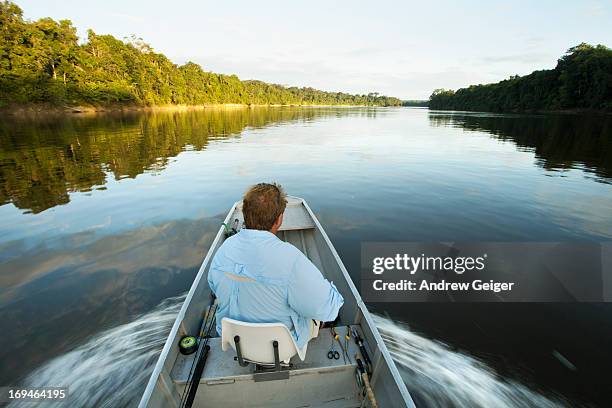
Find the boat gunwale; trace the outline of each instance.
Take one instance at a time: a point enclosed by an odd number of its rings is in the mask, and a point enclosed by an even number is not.
[[[149,402],[172,347],[174,338],[178,335],[180,327],[185,317],[188,308],[196,291],[199,286],[205,270],[213,254],[211,250],[217,246],[225,228],[222,224],[219,228],[214,240],[211,244],[194,280],[179,312],[172,327],[157,361],[138,406],[140,408],[146,408]],[[223,223],[228,224],[239,202],[235,202],[225,218]]]

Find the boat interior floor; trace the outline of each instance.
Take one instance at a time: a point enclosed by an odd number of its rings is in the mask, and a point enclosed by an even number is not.
[[[297,355],[291,359],[291,366],[281,369],[288,372],[287,378],[270,381],[264,392],[270,392],[270,395],[264,396],[259,394],[250,400],[251,404],[255,400],[267,401],[264,406],[275,406],[275,390],[286,399],[287,392],[293,395],[293,403],[287,406],[358,407],[361,401],[355,377],[356,362],[355,357],[359,350],[352,337],[348,340],[348,355],[351,359],[345,361],[341,346],[332,336],[330,328],[322,328],[317,337],[309,341],[305,360],[301,361]],[[235,359],[236,353],[232,348],[222,352],[220,336],[209,339],[210,351],[200,382],[200,387],[213,386],[227,388],[227,392],[222,393],[234,399],[248,398],[249,389],[261,394],[263,388],[251,388],[254,382],[262,381],[257,378],[260,373],[255,371],[255,364],[250,364],[246,367],[241,367]],[[180,393],[188,378],[195,355],[179,355],[170,376]],[[347,326],[338,326],[336,330],[343,347]],[[333,349],[341,355],[339,359],[328,358],[328,352]],[[318,403],[313,404],[313,394],[321,397]],[[353,325],[358,331],[363,336],[359,325]],[[240,401],[235,400],[236,406],[242,405]],[[298,405],[302,402],[311,401],[306,405]],[[219,393],[208,393],[214,395]]]
[[[318,336],[309,342],[305,360],[301,361],[297,355],[292,358],[290,367],[283,367],[283,370],[288,370],[291,375],[298,375],[306,371],[313,370],[319,372],[328,370],[333,371],[340,369],[348,369],[352,372],[356,368],[355,354],[359,354],[359,350],[351,336],[348,345],[348,353],[350,360],[345,362],[340,344],[332,337],[330,328],[322,328]],[[222,381],[228,378],[234,379],[241,376],[252,378],[255,373],[253,364],[242,368],[235,359],[236,353],[233,349],[222,351],[220,336],[209,339],[210,351],[200,383],[206,383],[212,381]],[[179,355],[172,371],[171,377],[176,384],[182,384],[186,382],[196,354],[188,355]],[[336,328],[337,333],[344,347],[344,336],[346,332],[346,326]],[[332,343],[334,350],[338,351],[340,359],[328,359],[328,353],[332,348]],[[360,327],[356,325],[351,327]]]

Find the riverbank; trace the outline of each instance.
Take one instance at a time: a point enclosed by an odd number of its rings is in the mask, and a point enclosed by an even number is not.
[[[239,109],[269,107],[287,107],[320,108],[330,107],[343,108],[367,107],[371,105],[340,105],[308,104],[304,105],[296,104],[213,104],[191,105],[174,104],[145,106],[144,105],[128,104],[88,105],[68,105],[60,106],[49,104],[28,104],[24,105],[15,105],[0,108],[0,116],[50,116],[73,115],[88,115],[104,113],[133,112],[180,111],[193,110],[216,109]]]
[[[462,109],[440,108],[433,108],[429,107],[428,109],[434,111],[465,113],[481,113],[501,115],[513,115],[550,114],[579,115],[608,115],[612,114],[612,110],[592,109],[580,108],[564,109],[548,110],[544,109],[534,110],[518,110],[498,111],[494,111]]]

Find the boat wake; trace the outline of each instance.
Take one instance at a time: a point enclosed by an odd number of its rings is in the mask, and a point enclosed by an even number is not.
[[[54,359],[29,375],[23,384],[30,387],[43,387],[60,386],[69,388],[69,397],[65,403],[46,403],[45,407],[69,406],[74,407],[132,407],[137,405],[170,329],[185,299],[185,295],[167,299],[152,311],[131,322],[103,332],[76,349]],[[375,316],[375,321],[416,403],[421,407],[556,407],[565,405],[558,401],[545,397],[516,382],[500,379],[493,370],[480,361],[466,355],[452,351],[445,345],[428,339],[410,331],[407,327],[380,316]],[[28,407],[28,403],[13,403],[10,407]]]
[[[68,397],[66,401],[52,404],[45,401],[45,407],[67,406],[72,407],[104,407],[113,408],[137,406],[167,336],[185,299],[185,295],[168,298],[150,312],[129,323],[104,331],[76,349],[54,359],[29,375],[25,382],[27,387],[68,387]],[[21,402],[10,405],[10,407],[28,407],[34,404]]]
[[[425,338],[411,331],[406,325],[402,325],[379,315],[373,315],[376,324],[417,406],[434,407],[505,407],[510,408],[529,407],[548,408],[568,406],[568,404],[560,399],[546,397],[515,381],[500,378],[497,373],[483,362],[465,354],[453,351],[445,344]]]

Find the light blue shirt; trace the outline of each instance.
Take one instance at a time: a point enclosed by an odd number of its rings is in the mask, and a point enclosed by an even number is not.
[[[310,320],[333,321],[337,316],[344,299],[334,285],[323,277],[321,273],[303,253],[292,245],[281,240],[269,231],[242,229],[239,233],[225,240],[213,258],[208,275],[208,280],[210,287],[217,297],[218,303],[216,315],[217,331],[221,334],[221,320],[225,317],[252,323],[264,323],[281,322],[289,328],[300,348],[304,346],[310,338]]]

